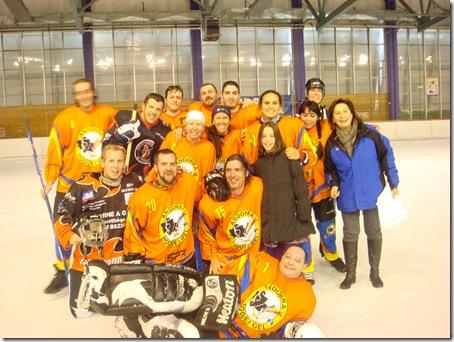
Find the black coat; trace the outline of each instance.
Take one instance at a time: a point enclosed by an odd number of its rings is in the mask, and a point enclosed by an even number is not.
[[[286,156],[284,151],[277,154],[273,154],[267,153],[258,159],[255,164],[255,171],[257,175],[262,178],[264,185],[264,189],[261,208],[262,220],[262,241],[292,241],[300,239],[315,232],[311,217],[311,207],[307,184],[303,172],[302,166],[298,160],[289,160]]]

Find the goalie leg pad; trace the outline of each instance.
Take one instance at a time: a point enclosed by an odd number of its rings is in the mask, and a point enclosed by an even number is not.
[[[195,324],[204,329],[214,331],[220,331],[226,329],[232,321],[235,315],[239,303],[240,293],[239,285],[235,275],[211,275],[204,278],[204,298],[195,320]]]
[[[89,289],[90,299],[90,308],[104,315],[135,315],[157,313],[186,313],[196,310],[201,304],[203,297],[203,288],[201,282],[200,275],[192,269],[181,266],[140,264],[115,264],[110,266],[99,260],[88,262],[88,273],[90,281]]]

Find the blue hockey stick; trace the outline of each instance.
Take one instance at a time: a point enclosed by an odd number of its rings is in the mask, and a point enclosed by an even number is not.
[[[58,252],[59,253],[64,266],[66,272],[68,272],[68,268],[66,262],[62,249],[55,235],[54,228],[54,219],[51,206],[46,191],[45,185],[39,164],[38,158],[33,139],[32,135],[27,118],[23,117],[26,133],[32,149],[34,163],[35,165],[35,169],[40,180],[42,191],[43,197],[46,203],[47,209],[51,222],[52,231],[54,232],[54,236],[57,242]]]

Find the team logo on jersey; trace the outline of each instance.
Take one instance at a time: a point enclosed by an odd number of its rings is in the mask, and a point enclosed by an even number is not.
[[[186,237],[190,229],[189,224],[189,216],[187,211],[183,204],[173,204],[166,208],[163,212],[161,216],[159,225],[160,229],[160,238],[167,246],[172,247],[179,245]]]
[[[93,190],[89,190],[84,192],[83,192],[81,197],[82,203],[86,203],[88,201],[94,199],[94,192]]]
[[[191,174],[198,179],[199,177],[199,170],[198,166],[192,158],[188,157],[177,158],[177,164],[182,168],[184,172]]]
[[[233,216],[231,220],[228,225],[227,233],[230,238],[232,242],[233,247],[239,249],[246,249],[252,246],[256,241],[258,239],[260,230],[259,221],[255,213],[249,210],[242,210]]]
[[[103,133],[100,128],[92,126],[88,126],[80,131],[77,140],[77,144],[76,153],[79,159],[84,165],[91,166],[95,166],[100,164],[100,160],[102,147],[102,141]]]
[[[246,300],[240,307],[238,313],[241,320],[249,327],[255,330],[260,330],[258,331],[266,330],[278,324],[283,319],[286,314],[288,306],[288,302],[284,292],[274,285],[268,284],[252,292]]]
[[[155,143],[154,141],[149,139],[146,139],[142,141],[136,146],[134,153],[135,158],[139,163],[147,165],[151,164],[152,154],[153,148]]]
[[[217,159],[214,169],[220,171],[224,171],[226,159],[222,157],[218,158],[220,159]]]

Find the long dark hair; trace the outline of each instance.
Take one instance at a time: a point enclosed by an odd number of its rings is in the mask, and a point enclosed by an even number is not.
[[[216,154],[216,158],[220,158],[222,155],[222,149],[224,144],[223,140],[223,136],[219,135],[218,131],[214,125],[207,127],[206,132],[208,140],[211,141],[215,148]],[[229,133],[231,129],[229,125],[227,134]]]
[[[362,119],[360,117],[357,113],[351,100],[347,99],[339,98],[341,99],[334,100],[331,104],[329,108],[328,119],[330,126],[334,131],[335,125],[333,121],[334,109],[336,105],[343,103],[347,105],[349,109],[353,116],[353,120],[354,118],[358,123],[362,123]]]
[[[298,111],[301,119],[301,114],[306,111],[304,110],[307,108],[316,114],[318,118],[316,122],[316,125],[317,135],[320,140],[321,136],[321,126],[320,119],[322,118],[322,114],[319,106],[315,101],[311,101],[307,99],[305,99],[301,104]]]
[[[273,131],[273,132],[275,139],[275,144],[272,153],[275,154],[280,153],[285,147],[280,131],[277,124],[272,122],[267,122],[262,124],[259,130],[258,137],[258,155],[261,156],[265,154],[266,152],[263,146],[262,145],[262,140],[263,132],[266,127],[270,127]]]

